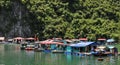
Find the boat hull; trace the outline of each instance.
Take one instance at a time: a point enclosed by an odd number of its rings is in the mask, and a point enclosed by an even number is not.
[[[25,50],[34,50],[34,48],[25,48]]]
[[[64,51],[62,50],[53,50],[52,53],[64,53]]]

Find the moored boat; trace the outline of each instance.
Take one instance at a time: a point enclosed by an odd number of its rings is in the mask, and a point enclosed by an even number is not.
[[[107,56],[111,56],[113,54],[109,52],[105,52],[101,53],[95,53],[92,55],[100,57]]]
[[[34,50],[34,48],[35,46],[31,44],[28,44],[25,49],[26,50]]]
[[[45,50],[42,48],[35,48],[34,51],[37,52],[41,52]]]
[[[25,49],[27,46],[27,44],[21,44],[20,48],[21,50],[25,50]]]

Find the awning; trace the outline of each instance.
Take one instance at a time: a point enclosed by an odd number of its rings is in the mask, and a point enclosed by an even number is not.
[[[54,40],[44,40],[46,41],[41,41],[40,44],[54,44],[63,45],[63,43],[59,42],[54,42]]]
[[[19,37],[17,37],[12,39],[16,40],[23,40],[25,38]]]
[[[103,38],[100,38],[97,40],[102,40],[100,41],[104,40],[103,41],[107,39]]]
[[[112,39],[108,39],[107,42],[114,42],[116,40]]]
[[[71,43],[72,41],[68,39],[67,39],[64,41]]]
[[[81,42],[76,44],[72,44],[69,46],[76,47],[85,47],[89,45],[93,45],[97,43],[94,42]]]
[[[13,39],[8,39],[8,41],[13,41]]]
[[[106,48],[106,46],[100,46],[97,48],[102,49]]]
[[[85,41],[89,40],[86,38],[80,38],[80,40]]]
[[[1,41],[5,40],[5,37],[0,37],[0,40],[3,40]]]
[[[24,38],[27,40],[34,40],[36,39],[31,37],[29,38]]]

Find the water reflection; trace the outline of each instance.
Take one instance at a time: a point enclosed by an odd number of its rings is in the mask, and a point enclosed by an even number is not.
[[[45,53],[41,52],[27,51],[22,51],[19,49],[19,45],[8,45],[0,44],[0,65],[3,65],[1,64],[6,65],[119,65],[120,63],[120,56],[114,56],[106,57],[102,57],[105,59],[102,61],[98,61],[98,59],[97,61],[98,57],[88,56],[81,57],[79,56],[69,55],[61,54]]]
[[[68,63],[70,63],[72,58],[72,56],[70,55],[66,55],[66,56]]]

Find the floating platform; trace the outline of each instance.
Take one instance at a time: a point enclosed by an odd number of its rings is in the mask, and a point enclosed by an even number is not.
[[[64,51],[62,50],[52,50],[52,53],[64,53]]]
[[[100,57],[101,55],[101,57],[108,56],[112,56],[113,54],[109,52],[104,52],[106,53],[96,53],[92,55]]]

